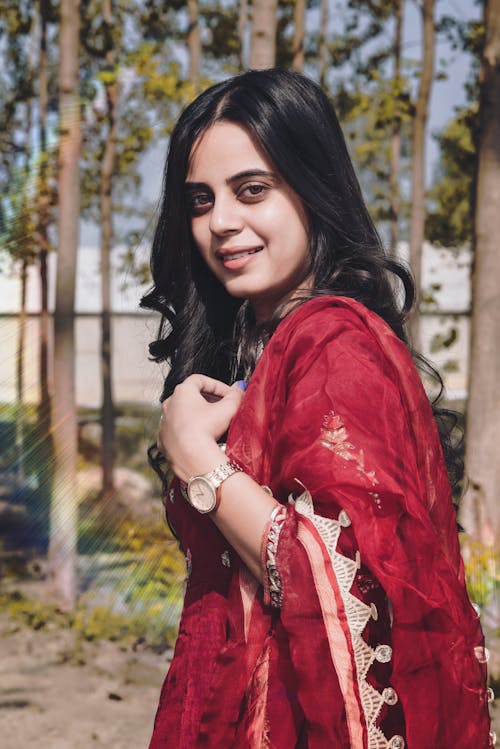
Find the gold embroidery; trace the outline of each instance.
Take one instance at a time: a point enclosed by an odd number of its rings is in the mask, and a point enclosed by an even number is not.
[[[360,448],[357,452],[355,445],[349,441],[346,427],[341,416],[330,410],[324,417],[322,426],[320,432],[320,439],[321,445],[327,448],[346,461],[355,461],[357,470],[364,475],[368,479],[372,486],[376,486],[379,483],[373,470],[367,471],[365,467],[364,451]]]

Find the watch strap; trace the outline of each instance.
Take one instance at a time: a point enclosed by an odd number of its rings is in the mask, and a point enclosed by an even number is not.
[[[227,460],[219,465],[210,472],[203,475],[213,484],[214,489],[218,489],[225,479],[237,472],[243,471],[243,469],[235,460]]]

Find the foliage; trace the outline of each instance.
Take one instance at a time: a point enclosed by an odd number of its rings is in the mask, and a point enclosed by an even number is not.
[[[134,520],[128,512],[122,512],[123,519],[115,514],[114,519],[101,509],[87,527],[92,555],[85,591],[79,598],[75,617],[61,613],[56,607],[34,600],[28,600],[18,593],[0,595],[0,608],[5,609],[13,618],[35,629],[57,626],[73,629],[86,639],[106,639],[131,644],[139,638],[148,646],[161,651],[173,644],[182,603],[185,574],[185,564],[176,544],[169,536],[163,518],[156,521]]]
[[[158,2],[140,3],[118,3],[114,9],[113,22],[111,26],[102,18],[102,3],[92,1],[85,6],[82,19],[82,38],[84,45],[82,76],[84,146],[82,154],[82,213],[88,220],[99,221],[99,192],[101,163],[107,136],[106,91],[109,86],[116,85],[118,91],[116,156],[113,174],[113,215],[136,215],[137,199],[142,180],[139,170],[140,160],[149,147],[168,135],[179,110],[195,93],[191,84],[185,79],[172,42],[180,35],[179,18],[170,4]]]
[[[127,541],[128,548],[139,554],[141,561],[130,570],[130,578],[124,586],[125,602],[133,615],[144,623],[143,634],[149,640],[157,641],[163,636],[167,627],[167,636],[176,626],[181,608],[185,575],[185,562],[174,541],[168,538],[164,521],[153,526],[128,522],[121,525],[120,536]]]
[[[147,646],[161,651],[173,644],[182,603],[185,574],[184,558],[171,536],[160,508],[147,503],[140,517],[134,517],[118,493],[113,501],[103,502],[97,491],[80,504],[79,537],[79,552],[89,570],[82,575],[86,591],[80,596],[75,618],[64,618],[54,607],[17,596],[8,599],[0,597],[0,606],[11,612],[16,619],[37,629],[53,625],[71,627],[86,639],[109,639],[129,645],[139,639]],[[119,454],[126,457],[122,464],[130,465],[143,463],[142,470],[153,476],[145,464],[145,408],[117,407]],[[0,413],[3,439],[6,445],[13,441],[14,411],[10,406],[1,406]],[[33,509],[40,524],[42,511],[37,492],[32,491],[25,497],[30,513]],[[30,445],[36,433],[34,425],[36,412],[34,407],[27,410],[33,434],[29,429],[26,439]],[[80,419],[95,418],[95,412],[86,410],[80,413]],[[30,538],[32,521],[23,530],[23,538]],[[28,476],[35,467],[29,462],[27,469]],[[16,580],[21,572],[17,569]]]
[[[185,73],[185,57],[181,50],[187,34],[186,3],[181,1],[151,0],[113,3],[113,24],[104,22],[100,0],[92,0],[82,5],[82,43],[84,50],[81,69],[82,111],[84,115],[84,145],[82,163],[82,212],[87,219],[97,220],[99,173],[106,135],[105,118],[105,89],[114,82],[119,84],[117,153],[113,184],[114,213],[125,217],[128,223],[114,221],[129,248],[128,261],[134,257],[133,248],[144,229],[146,207],[137,199],[142,181],[139,167],[142,154],[168,136],[179,110],[196,92]],[[352,155],[356,161],[372,215],[379,223],[390,219],[388,172],[391,131],[398,122],[403,126],[403,153],[407,155],[412,111],[411,88],[418,69],[409,59],[403,59],[403,74],[396,80],[392,71],[394,0],[346,0],[341,24],[329,40],[330,65],[327,85],[352,144]],[[470,204],[473,176],[472,146],[474,106],[477,99],[477,62],[484,35],[483,23],[443,15],[438,21],[437,30],[454,47],[470,54],[472,72],[467,85],[471,108],[458,116],[439,138],[442,160],[430,196],[431,213],[427,223],[427,238],[448,245],[467,242],[471,234]],[[6,83],[0,126],[3,150],[17,164],[25,146],[21,123],[26,120],[22,103],[36,99],[37,81],[27,59],[29,35],[33,33],[35,3],[1,0],[0,34],[6,42],[1,80]],[[205,0],[199,4],[202,51],[202,88],[214,80],[239,70],[238,4],[217,0]],[[7,183],[9,194],[18,193],[7,206],[2,198],[0,176],[0,233],[11,215],[18,216],[15,228],[12,224],[9,245],[33,260],[37,251],[32,208],[27,190],[12,190],[12,168]],[[277,65],[291,66],[294,0],[280,0],[278,10]],[[305,41],[306,71],[314,75],[319,34],[309,23]],[[51,28],[58,22],[58,4],[47,0],[43,4]],[[49,111],[56,112],[57,101],[53,75],[49,98]],[[456,176],[461,168],[462,155],[466,159],[465,179]],[[318,8],[319,0],[308,0],[308,11]],[[39,170],[32,160],[32,181]],[[145,269],[132,266],[140,277]],[[24,184],[27,176],[21,175],[17,183]],[[56,61],[52,59],[49,68],[54,71]]]
[[[90,611],[100,607],[113,612],[110,626],[118,638],[127,621],[127,636],[140,635],[152,646],[162,649],[174,639],[181,607],[185,574],[185,563],[176,543],[169,534],[163,513],[152,507],[145,516],[135,517],[118,493],[114,499],[104,501],[97,492],[80,504],[79,551],[92,559],[94,581],[80,599],[83,612],[78,619],[82,632],[90,636],[95,630],[101,637],[106,630],[104,626],[106,617],[98,612],[90,616]],[[147,442],[144,409],[122,406],[117,409],[117,436],[119,464],[141,470],[151,478],[151,469],[145,466],[145,446]],[[87,410],[81,417],[91,421],[96,414]],[[103,556],[103,571],[99,572],[99,558]],[[106,589],[110,596],[102,602],[102,594]],[[107,553],[110,562],[105,561]]]
[[[482,608],[488,605],[500,588],[500,553],[492,548],[481,543],[466,539],[461,547],[464,559],[468,593],[472,601]]]
[[[0,112],[0,237],[4,247],[10,252],[13,260],[31,263],[36,259],[38,251],[38,212],[44,210],[50,223],[56,198],[54,183],[56,161],[54,147],[42,148],[37,127],[39,85],[36,55],[34,48],[37,41],[35,23],[35,2],[15,3],[5,0],[0,3],[0,42],[2,46],[2,64],[0,68],[0,81],[2,92],[2,105]],[[53,23],[57,20],[57,12],[48,0],[41,3],[49,28],[49,34],[54,35]],[[48,74],[49,109],[53,107],[55,92],[55,79],[53,74]],[[49,73],[55,67],[50,56],[51,46],[49,43]]]
[[[438,25],[438,29],[448,40],[453,51],[460,50],[468,54],[471,63],[468,78],[465,84],[468,102],[472,104],[478,100],[478,81],[480,58],[484,46],[485,32],[484,21],[473,19],[466,20],[457,18],[453,16],[444,15],[439,21]]]
[[[240,41],[238,35],[238,7],[237,3],[229,4],[217,0],[203,5],[200,21],[204,31],[202,35],[202,49],[204,62],[210,75],[216,75],[221,66],[225,72],[236,73],[238,69],[238,61],[240,49]]]
[[[107,527],[107,534],[113,538],[116,557],[119,561],[119,575],[112,585],[104,579],[94,592],[91,588],[80,598],[80,609],[76,619],[76,626],[87,639],[97,638],[121,640],[132,637],[141,637],[153,647],[163,649],[173,641],[181,608],[185,573],[184,561],[175,544],[167,535],[165,521],[160,521],[155,524],[135,521],[128,515],[113,528]],[[109,588],[109,595],[105,604],[95,605],[95,600],[102,600],[103,590]]]
[[[6,611],[13,619],[35,630],[45,629],[49,626],[64,627],[64,628],[71,627],[75,621],[71,615],[60,611],[57,607],[34,599],[29,599],[18,592],[11,593],[0,593],[0,610]]]
[[[107,640],[133,648],[138,641],[142,646],[161,652],[173,644],[176,634],[175,626],[166,626],[161,615],[164,611],[151,609],[140,615],[131,615],[114,611],[110,606],[104,605],[86,607],[84,598],[80,599],[75,614],[64,613],[57,607],[33,598],[28,598],[16,591],[9,593],[0,593],[0,610],[4,611],[15,621],[33,630],[63,629],[73,631],[80,637],[87,641]]]
[[[430,345],[430,352],[435,353],[439,351],[443,348],[448,348],[456,342],[458,338],[458,328],[453,324],[449,329],[443,332],[435,334],[432,339]]]
[[[440,160],[429,195],[430,210],[426,222],[426,238],[433,243],[445,246],[459,246],[472,241],[473,235],[473,216],[475,197],[475,183],[477,158],[479,83],[479,65],[481,52],[484,42],[484,25],[482,21],[470,20],[466,21],[445,15],[440,19],[439,30],[449,41],[453,50],[460,50],[469,55],[470,67],[465,86],[468,104],[457,111],[455,116],[437,137],[440,150]]]
[[[25,124],[30,122],[30,102],[34,95],[34,72],[27,55],[26,36],[30,33],[32,25],[28,9],[22,5],[17,7],[15,3],[3,2],[0,5],[0,39],[3,43],[3,65],[0,71],[0,78],[3,90],[3,105],[0,111],[0,150],[1,154],[0,169],[0,236],[3,246],[14,254],[15,259],[23,258],[31,260],[34,254],[33,243],[34,226],[32,215],[33,207],[25,187],[29,172],[30,142],[29,127]]]
[[[0,471],[7,473],[13,473],[17,456],[15,436],[17,411],[17,405],[13,404],[0,403]],[[33,404],[25,404],[24,412],[25,422],[25,446],[24,453],[25,469],[28,476],[34,476],[44,467],[41,463],[41,436],[39,430],[37,406]]]
[[[337,90],[335,98],[336,106],[351,145],[351,153],[354,158],[371,214],[375,221],[383,222],[391,219],[391,211],[389,203],[389,176],[391,136],[395,124],[401,124],[403,141],[409,142],[411,119],[411,102],[403,79],[386,79],[372,71],[370,84],[353,91],[343,86]]]
[[[85,640],[107,640],[117,642],[121,642],[135,639],[141,635],[141,631],[137,627],[137,622],[129,617],[114,611],[107,606],[98,606],[87,610],[79,606],[75,615],[74,622],[74,628]]]
[[[403,60],[403,72],[397,75],[394,69],[394,17],[396,10],[396,0],[348,0],[342,26],[337,30],[329,44],[329,53],[332,63],[327,80],[327,87],[349,141],[351,154],[355,163],[370,212],[375,221],[383,224],[393,218],[390,200],[391,141],[395,129],[401,129],[402,151],[400,183],[404,183],[405,172],[408,168],[408,158],[413,106],[411,99],[411,78],[413,67],[408,60]],[[400,220],[405,218],[401,210]],[[405,203],[400,200],[401,209]]]
[[[440,148],[440,161],[435,181],[428,195],[431,207],[426,220],[426,238],[433,243],[449,247],[456,247],[472,241],[473,229],[474,184],[476,164],[475,136],[478,125],[477,106],[473,106],[461,110],[438,137]]]

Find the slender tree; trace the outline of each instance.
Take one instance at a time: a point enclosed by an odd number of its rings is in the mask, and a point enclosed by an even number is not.
[[[25,437],[27,422],[27,416],[25,398],[25,352],[27,325],[27,289],[28,267],[32,262],[36,251],[34,246],[33,225],[34,206],[29,194],[32,153],[31,134],[33,118],[33,97],[29,96],[23,107],[25,111],[24,136],[25,147],[24,160],[24,181],[21,200],[20,225],[17,230],[19,246],[16,252],[20,257],[20,301],[16,358],[16,391],[17,407],[16,430],[17,476],[20,483],[25,481]],[[26,55],[28,79],[32,82],[34,77],[34,63],[31,52]],[[33,23],[31,28],[29,50],[33,47],[32,42],[37,29]]]
[[[318,56],[319,62],[319,77],[320,85],[325,89],[328,67],[328,30],[329,4],[328,0],[321,0],[320,17],[319,44]]]
[[[100,213],[101,235],[101,358],[102,396],[101,414],[102,432],[101,454],[102,474],[102,494],[108,497],[114,490],[115,429],[114,417],[112,350],[111,285],[111,254],[113,238],[113,225],[112,221],[113,209],[112,201],[113,179],[116,157],[118,80],[115,65],[116,52],[113,37],[113,17],[112,0],[103,0],[102,12],[107,44],[105,55],[107,69],[104,83],[106,102],[105,125],[107,130],[101,164],[100,175],[99,205]]]
[[[240,71],[243,71],[245,67],[244,57],[245,43],[245,37],[248,19],[248,0],[239,0],[238,13],[238,39],[239,43],[238,60],[238,66]]]
[[[306,0],[296,0],[294,8],[294,29],[293,52],[293,59],[292,66],[295,71],[302,72],[304,67],[304,49],[305,27],[306,4]]]
[[[399,187],[402,121],[400,113],[397,109],[394,114],[391,139],[391,153],[389,185],[390,219],[390,246],[392,255],[396,255],[399,239]],[[401,64],[403,17],[403,0],[395,0],[394,39],[393,59],[394,63],[394,82],[396,93],[400,96],[403,89],[401,74]]]
[[[187,43],[189,55],[189,77],[195,88],[196,92],[199,86],[201,65],[201,46],[199,22],[199,9],[198,0],[187,0],[188,14],[188,26]]]
[[[410,328],[413,345],[419,348],[419,325],[418,302],[420,297],[421,281],[422,248],[424,237],[425,215],[425,144],[429,105],[434,69],[435,43],[435,23],[434,18],[435,0],[423,0],[421,7],[423,36],[422,45],[422,64],[413,120],[412,149],[412,185],[410,227],[410,263],[416,284],[417,302],[410,319]]]
[[[55,385],[52,416],[54,455],[54,479],[50,515],[49,565],[53,594],[63,609],[74,609],[77,591],[76,565],[77,524],[76,462],[77,456],[77,423],[75,381],[75,347],[74,324],[75,274],[79,232],[80,202],[79,163],[81,141],[80,126],[79,62],[80,0],[60,0],[59,64],[59,108],[60,124],[59,169],[58,258],[56,284],[56,300],[54,318],[54,335]]]
[[[25,352],[26,330],[26,300],[27,282],[28,262],[26,256],[21,262],[20,282],[21,281],[18,327],[17,349],[16,354],[16,392],[17,408],[16,429],[17,477],[20,483],[24,482],[25,476],[24,453],[26,418],[25,410]]]
[[[264,69],[274,67],[276,58],[277,3],[277,0],[253,0],[252,4],[251,21],[250,62],[250,68],[255,69]]]
[[[49,278],[48,268],[50,211],[53,200],[51,196],[51,188],[49,182],[49,158],[47,139],[48,88],[47,31],[50,7],[49,0],[39,0],[39,49],[38,72],[39,91],[38,96],[38,124],[40,153],[37,198],[37,229],[40,294],[39,376],[40,393],[39,414],[39,432],[41,441],[48,448],[50,443],[50,422],[52,389],[50,379],[49,361],[50,357],[50,323],[48,294]],[[47,471],[52,464],[50,457],[50,450],[46,449],[46,460],[43,461]]]
[[[500,348],[498,344],[498,331],[500,327],[500,296],[498,292],[498,279],[500,275],[500,255],[498,248],[500,233],[500,0],[487,0],[484,7],[485,37],[481,65],[477,185],[476,191],[474,231],[474,262],[472,282],[472,327],[470,382],[467,415],[466,473],[469,479],[467,491],[462,504],[462,523],[471,537],[498,551],[500,540],[500,514],[498,500],[498,488],[500,484],[500,462],[498,458],[498,447],[500,443],[500,391],[498,387],[498,373],[500,369]]]

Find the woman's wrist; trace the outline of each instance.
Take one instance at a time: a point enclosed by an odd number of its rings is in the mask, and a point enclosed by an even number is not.
[[[179,478],[186,484],[192,477],[203,475],[209,473],[222,463],[227,461],[225,454],[221,447],[213,440],[198,444],[191,449],[178,473]]]

